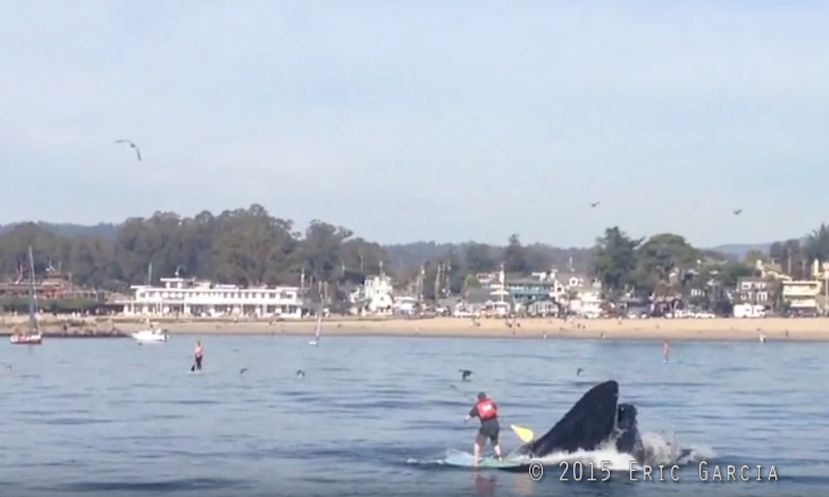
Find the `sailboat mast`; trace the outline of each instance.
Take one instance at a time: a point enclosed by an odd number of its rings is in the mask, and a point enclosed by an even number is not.
[[[29,245],[28,250],[30,279],[29,284],[29,320],[30,330],[37,330],[37,322],[35,316],[35,282],[34,267],[32,247]]]

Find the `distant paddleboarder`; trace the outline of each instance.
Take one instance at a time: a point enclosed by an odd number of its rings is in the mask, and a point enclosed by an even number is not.
[[[196,370],[202,370],[202,363],[204,355],[204,349],[200,341],[197,341],[195,345],[194,354],[194,359],[195,363],[191,369],[191,371]]]
[[[667,362],[669,361],[670,351],[670,345],[668,339],[666,338],[663,343],[663,362]]]
[[[480,419],[481,425],[475,440],[474,451],[475,464],[476,466],[480,463],[483,449],[488,437],[499,461],[503,459],[499,443],[499,434],[500,428],[498,420],[498,408],[494,401],[486,396],[485,392],[481,392],[477,394],[478,400],[466,416],[464,421],[466,422],[476,417]]]

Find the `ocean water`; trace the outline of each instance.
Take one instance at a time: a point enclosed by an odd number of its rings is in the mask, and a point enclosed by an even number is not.
[[[802,496],[823,494],[829,486],[829,361],[829,345],[798,343],[674,343],[670,362],[662,363],[661,343],[583,341],[324,337],[320,347],[309,347],[305,337],[203,337],[206,353],[203,372],[190,374],[194,337],[175,336],[166,344],[138,345],[127,339],[51,339],[39,347],[0,346],[0,496],[280,496],[284,495],[599,496],[717,495],[726,496]],[[478,426],[462,422],[476,392],[483,389],[498,402],[503,416],[501,442],[507,451],[521,444],[507,426],[514,422],[544,434],[592,385],[608,378],[619,381],[621,400],[638,406],[639,429],[658,463],[681,463],[680,481],[630,481],[629,472],[615,472],[610,482],[561,482],[559,466],[552,460],[540,481],[533,481],[528,474],[447,466],[447,458],[467,457]],[[753,478],[759,463],[763,481],[713,481],[715,469],[730,465],[750,465]],[[619,453],[591,454],[619,466]],[[708,481],[702,481],[697,470],[701,462],[708,464]],[[459,369],[472,369],[471,381],[461,383]],[[768,481],[772,464],[779,481]]]

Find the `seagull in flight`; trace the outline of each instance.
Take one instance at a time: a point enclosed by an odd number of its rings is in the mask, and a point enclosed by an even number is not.
[[[601,203],[598,201],[594,202],[592,202],[589,204],[591,208],[595,208],[596,207]]]
[[[137,157],[138,161],[142,161],[142,158],[140,150],[137,145],[133,142],[129,140],[125,139],[120,139],[113,142],[117,144],[124,143],[129,144],[130,147],[133,148],[136,152]]]
[[[743,209],[741,208],[735,208],[737,209],[733,209],[733,214],[736,215],[740,215],[743,211]]]

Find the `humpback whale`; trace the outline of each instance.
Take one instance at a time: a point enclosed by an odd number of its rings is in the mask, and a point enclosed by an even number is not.
[[[610,380],[593,387],[543,436],[519,447],[512,454],[534,458],[539,458],[558,452],[571,453],[579,450],[590,451],[605,447],[612,442],[618,451],[632,456],[640,463],[644,457],[644,451],[636,417],[638,412],[633,404],[618,404],[618,383]]]

